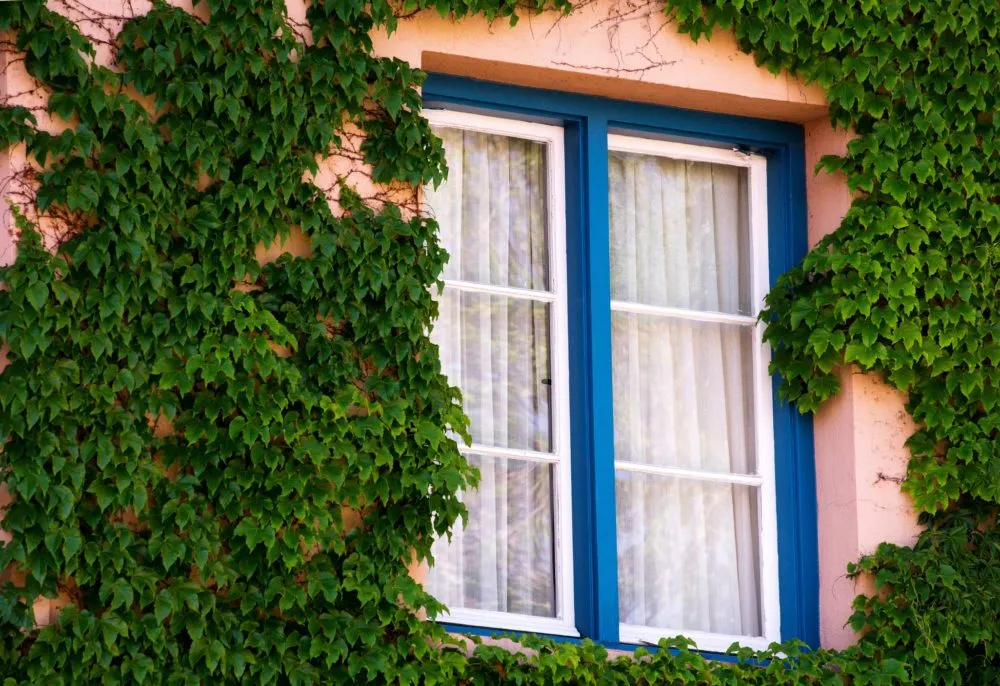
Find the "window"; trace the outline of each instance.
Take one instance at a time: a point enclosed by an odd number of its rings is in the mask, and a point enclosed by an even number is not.
[[[622,641],[649,641],[679,633],[710,641],[716,636],[777,638],[776,627],[764,627],[765,620],[776,616],[776,588],[765,587],[766,579],[776,577],[771,470],[770,383],[758,319],[767,282],[766,237],[766,159],[735,152],[611,134],[609,138],[609,199],[612,360],[619,606]]]
[[[804,244],[791,236],[796,214],[792,178],[802,134],[797,127],[432,76],[425,87],[426,113],[444,144],[450,172],[448,182],[424,195],[451,256],[434,331],[446,375],[462,390],[474,442],[462,450],[483,475],[479,487],[463,494],[470,522],[436,543],[427,588],[451,609],[445,621],[459,626],[589,637],[611,645],[654,643],[660,638],[684,633],[706,650],[725,650],[734,640],[756,648],[793,636],[815,644],[815,536],[809,427],[788,408],[775,403],[758,314],[773,274],[788,267]],[[747,146],[748,123],[762,128],[756,149]]]
[[[425,199],[439,221],[442,243],[450,253],[433,336],[440,348],[443,370],[462,391],[474,443],[463,451],[482,476],[479,488],[463,497],[470,514],[468,526],[455,532],[451,541],[439,541],[434,553],[438,561],[428,577],[429,591],[452,609],[451,620],[508,629],[573,633],[572,582],[567,339],[563,185],[562,130],[556,127],[439,110],[429,114],[436,133],[444,139],[450,179],[437,190],[428,189]]]

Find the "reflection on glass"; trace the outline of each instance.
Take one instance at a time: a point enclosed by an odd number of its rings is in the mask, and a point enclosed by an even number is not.
[[[468,455],[469,462],[480,470],[481,480],[477,489],[464,494],[462,499],[469,511],[468,526],[454,528],[451,541],[442,538],[435,542],[433,552],[436,563],[429,571],[427,589],[447,606],[552,617],[556,616],[555,587],[554,509],[553,468],[551,464],[513,459]]]
[[[446,289],[440,301],[439,316],[431,336],[440,347],[443,370],[451,382],[462,391],[464,408],[470,418],[474,443],[488,446],[543,451],[551,451],[551,381],[549,339],[549,305],[539,301]]]
[[[611,292],[614,300],[703,311],[751,314],[748,173],[745,167],[671,159],[650,155],[612,151],[609,157]]]
[[[753,487],[620,471],[616,475],[616,498],[620,619],[621,623],[683,631],[699,631],[748,636],[761,636],[757,489]]]
[[[753,400],[753,329],[745,326],[701,322],[622,312],[612,312],[613,395],[616,460],[713,472],[751,473],[755,471]]]
[[[493,285],[543,290],[548,289],[548,258],[546,240],[546,165],[544,144],[530,140],[436,126],[433,131],[444,140],[449,179],[437,189],[427,188],[425,197],[439,224],[442,243],[450,256],[443,278]]]

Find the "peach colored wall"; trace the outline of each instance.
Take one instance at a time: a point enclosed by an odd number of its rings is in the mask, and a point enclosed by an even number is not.
[[[672,25],[660,5],[628,2],[624,0],[593,0],[566,16],[553,12],[523,17],[514,28],[503,19],[492,23],[481,17],[464,18],[459,25],[430,12],[402,21],[392,37],[376,36],[376,52],[403,59],[426,70],[520,84],[705,110],[803,122],[823,116],[826,107],[823,91],[785,75],[776,76],[756,66],[752,57],[739,51],[730,33],[716,32],[711,40],[695,44]]]
[[[825,405],[814,418],[817,483],[820,581],[821,640],[824,647],[841,648],[853,642],[856,636],[846,624],[850,616],[852,598],[870,588],[866,580],[852,581],[845,574],[847,564],[874,550],[881,541],[910,544],[919,531],[911,504],[899,489],[899,482],[905,474],[908,455],[904,444],[915,428],[904,406],[905,397],[872,375],[866,375],[851,367],[840,370],[841,393]],[[851,196],[842,177],[821,173],[809,176],[807,183],[808,232],[811,246],[838,226],[851,204]],[[832,130],[825,118],[805,124],[807,169],[812,169],[824,154],[844,154],[851,133]]]
[[[661,7],[622,0],[591,0],[567,17],[552,13],[522,17],[517,27],[472,16],[457,25],[429,11],[402,21],[394,36],[375,35],[376,50],[381,54],[398,57],[426,70],[575,92],[801,123],[805,126],[807,163],[810,170],[821,154],[842,150],[848,135],[829,129],[823,91],[786,75],[775,76],[756,66],[753,58],[740,52],[730,34],[717,30],[710,41],[693,43],[666,19]],[[846,564],[884,540],[908,543],[917,531],[913,514],[895,481],[905,472],[906,454],[903,443],[912,430],[900,396],[873,378],[843,370],[844,392],[816,416],[816,449],[819,526],[822,644],[840,648],[854,639],[844,626],[856,588],[844,575]],[[807,190],[811,242],[835,228],[851,202],[843,178],[810,174]],[[19,93],[31,84],[22,70],[13,67],[0,81],[0,95]],[[121,14],[123,6],[120,0],[86,0],[73,4]],[[0,231],[0,264],[13,258],[13,245],[5,230]],[[0,177],[24,161],[16,154],[0,156]],[[304,13],[303,0],[289,0],[290,16],[301,19]],[[36,614],[40,622],[49,621],[50,601],[40,601]],[[0,229],[6,230],[7,213],[0,210]],[[136,0],[137,12],[148,6]],[[108,55],[101,51],[99,61],[106,63]],[[174,2],[190,9],[189,2]]]
[[[13,239],[10,229],[10,215],[5,203],[0,208],[0,266],[12,263],[14,250]],[[8,56],[4,52],[0,51],[0,97],[5,102],[9,93],[7,76]],[[0,191],[7,189],[5,181],[10,177],[10,152],[6,150],[0,150]],[[0,369],[4,367],[4,362],[0,358]]]

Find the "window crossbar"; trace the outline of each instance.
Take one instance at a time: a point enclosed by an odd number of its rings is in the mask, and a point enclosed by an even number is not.
[[[560,455],[548,452],[496,447],[476,444],[470,446],[460,445],[459,450],[464,454],[470,454],[479,456],[514,459],[547,463],[558,463],[561,459]]]
[[[533,300],[545,302],[554,302],[556,298],[556,293],[549,291],[492,285],[460,280],[444,280],[445,288],[466,292],[495,295]]]
[[[755,474],[742,474],[694,470],[676,467],[646,464],[615,460],[615,466],[616,470],[693,480],[749,486],[759,486],[763,484],[763,477]]]
[[[617,300],[612,300],[611,307],[613,311],[697,321],[708,323],[722,323],[743,326],[755,326],[759,321],[755,316],[708,311],[702,311],[666,306],[656,306]]]

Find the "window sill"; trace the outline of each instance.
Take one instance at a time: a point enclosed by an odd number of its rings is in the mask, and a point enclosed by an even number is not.
[[[741,646],[757,650],[765,650],[774,641],[765,637],[756,637],[737,635],[718,634],[696,631],[681,631],[653,628],[635,625],[622,625],[620,629],[620,639],[624,644],[647,645],[655,645],[662,637],[682,635],[694,641],[700,652],[706,651],[710,652],[725,653],[732,644],[737,643]]]
[[[479,610],[473,611],[460,609],[441,615],[438,619],[439,623],[444,624],[449,631],[480,633],[491,635],[502,633],[547,635],[565,638],[580,638],[579,631],[572,625],[561,619],[518,614]]]
[[[527,631],[520,629],[503,629],[466,624],[458,624],[443,620],[439,623],[451,634],[464,637],[477,637],[487,645],[497,645],[513,650],[517,648],[506,641],[510,639],[516,640],[528,636],[549,639],[557,643],[567,643],[579,645],[587,641],[603,647],[609,651],[609,659],[630,655],[640,647],[654,654],[660,650],[655,643],[622,641],[616,642],[581,638],[575,630],[573,635]],[[710,649],[699,645],[694,651],[706,659],[727,662],[739,662],[739,657],[725,652],[729,645],[716,649]],[[740,640],[741,644],[750,647],[757,647]],[[762,638],[748,640],[762,641]]]

